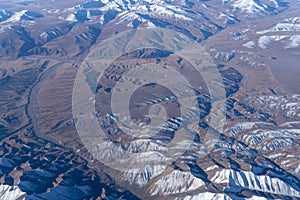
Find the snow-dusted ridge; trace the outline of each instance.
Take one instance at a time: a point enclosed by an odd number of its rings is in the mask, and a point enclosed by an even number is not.
[[[190,173],[188,172],[184,172],[176,170],[174,170],[174,171],[167,175],[159,179],[154,185],[151,190],[151,195],[161,194],[162,193],[166,195],[173,194],[181,193],[194,190],[200,187],[205,185],[205,184],[202,180],[195,177]]]
[[[2,9],[0,11],[0,22],[5,20],[11,17],[14,13],[10,11]]]
[[[257,31],[256,33],[258,37],[258,39],[245,42],[242,46],[251,49],[257,46],[262,49],[266,49],[270,46],[279,42],[279,41],[283,41],[284,43],[282,46],[287,49],[292,48],[296,48],[300,46],[300,17],[294,17],[292,18],[288,18],[281,21],[275,24],[274,26],[264,30]]]
[[[26,195],[27,194],[23,192],[16,186],[0,185],[0,199],[3,200],[13,200],[17,199],[20,200],[24,200]]]
[[[20,22],[22,18],[26,13],[27,12],[29,11],[27,10],[22,10],[22,11],[15,13],[8,19],[1,23],[7,23]]]
[[[300,198],[300,192],[291,187],[281,180],[277,178],[271,178],[270,176],[262,175],[256,175],[252,172],[242,171],[237,171],[228,169],[224,169],[221,171],[212,178],[215,182],[220,182],[227,183],[231,185],[235,185],[237,187],[246,188],[259,191],[270,193],[279,194],[287,196],[296,197]]]
[[[13,13],[8,11],[2,10],[0,12],[0,22],[1,20],[1,12],[5,14],[7,15],[5,16],[10,16],[5,20],[0,23],[1,24],[9,24],[23,21],[24,20],[35,20],[33,19],[43,17],[43,15],[38,13],[32,12],[28,10],[24,10],[17,12]]]
[[[232,186],[234,186],[238,188],[252,190],[274,194],[300,198],[300,191],[298,191],[278,178],[265,175],[256,175],[255,173],[241,170],[242,171],[238,171],[231,169],[223,169],[221,170],[217,170],[214,175],[209,179],[215,184],[223,184],[227,185],[229,191]],[[151,195],[164,194],[164,195],[175,194],[183,194],[190,191],[197,191],[198,188],[205,186],[205,183],[200,179],[195,177],[189,172],[183,172],[175,170],[171,173],[161,177],[152,187],[151,191]],[[198,199],[195,197],[210,197],[214,199],[213,197],[225,197],[227,194],[209,193],[204,193],[200,192],[193,197],[185,198],[188,199]],[[256,199],[255,195],[250,199]],[[258,198],[262,198],[264,197],[256,197]]]
[[[233,11],[241,12],[242,13],[253,14],[264,15],[269,12],[271,12],[281,7],[284,8],[288,6],[280,0],[271,0],[267,1],[255,0],[222,0],[223,4],[231,4],[232,8],[233,6]]]
[[[187,13],[179,7],[171,4],[169,4],[163,1],[154,0],[154,1],[149,0],[145,1],[131,1],[127,0],[121,1],[122,0],[108,1],[103,0],[101,1],[88,1],[74,7],[73,10],[87,9],[91,7],[91,8],[96,9],[104,13],[114,10],[120,15],[121,15],[123,19],[125,18],[133,20],[136,19],[144,22],[148,20],[143,18],[137,14],[141,14],[165,18],[174,18],[189,21],[193,20],[191,18],[187,17]],[[72,21],[76,21],[74,14],[70,14],[65,20]],[[121,19],[118,23],[122,23]]]
[[[258,46],[263,49],[267,49],[269,45],[270,45],[275,42],[280,41],[288,37],[288,35],[276,35],[268,36],[267,35],[259,37],[258,42]]]

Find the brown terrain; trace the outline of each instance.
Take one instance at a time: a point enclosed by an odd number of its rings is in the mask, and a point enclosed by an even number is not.
[[[202,157],[199,148],[211,124],[207,124],[212,116],[207,86],[202,79],[197,77],[191,64],[173,53],[167,55],[155,54],[155,49],[144,49],[126,54],[111,64],[105,73],[100,75],[91,71],[87,78],[98,80],[95,90],[96,110],[102,111],[97,118],[99,123],[112,119],[109,101],[120,73],[147,63],[170,66],[180,72],[186,74],[199,96],[200,117],[199,130],[193,142],[194,146],[173,162],[166,166],[162,166],[162,171],[156,166],[124,172],[114,170],[94,158],[81,141],[75,126],[77,122],[72,113],[72,97],[75,78],[86,57],[95,47],[106,39],[120,32],[131,29],[129,25],[134,19],[129,18],[124,22],[122,16],[126,11],[121,10],[113,17],[109,10],[103,10],[100,15],[91,20],[71,21],[65,19],[76,10],[74,6],[84,4],[81,0],[70,2],[48,1],[44,4],[40,2],[29,2],[5,1],[0,3],[1,7],[14,12],[30,8],[30,11],[44,14],[41,18],[20,22],[1,22],[0,41],[0,168],[1,184],[17,186],[32,197],[50,199],[101,199],[107,197],[114,199],[183,199],[188,196],[198,199],[211,197],[197,195],[204,193],[227,195],[233,199],[254,197],[277,198],[300,198],[299,117],[300,102],[299,61],[300,47],[286,48],[292,35],[300,35],[300,29],[276,31],[276,35],[289,35],[281,40],[265,44],[260,37],[271,36],[274,32],[258,33],[270,29],[286,19],[299,17],[299,3],[291,0],[288,8],[280,7],[272,13],[261,13],[252,17],[238,11],[226,12],[233,7],[230,3],[222,6],[212,1],[200,2],[186,5],[174,4],[190,11],[185,14],[193,21],[151,13],[140,14],[144,20],[139,23],[138,28],[147,27],[150,20],[157,27],[171,28],[197,41],[210,55],[222,76],[226,94],[224,132],[218,132],[219,139],[211,152]],[[145,86],[132,97],[131,108],[131,117],[138,122],[151,123],[147,115],[152,104],[145,106],[137,106],[154,99],[164,99],[173,93],[167,88],[151,83]],[[154,139],[170,142],[173,138],[169,132],[151,138],[135,138],[115,131],[118,125],[112,123],[108,127],[102,126],[106,133],[109,141],[114,142],[119,147],[130,149],[131,145],[137,144],[144,139]],[[181,116],[177,99],[158,103],[166,109],[170,118]],[[232,18],[215,17],[220,13],[234,14]],[[249,186],[251,182],[260,181],[261,186]],[[248,47],[243,44],[255,40],[255,45]],[[229,185],[229,179],[235,179]],[[105,22],[101,23],[101,15]],[[277,191],[276,186],[283,189]]]

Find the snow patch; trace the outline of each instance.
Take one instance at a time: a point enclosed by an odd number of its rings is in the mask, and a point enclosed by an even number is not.
[[[262,34],[278,32],[287,32],[300,31],[300,24],[284,23],[278,23],[277,25],[269,29],[262,31],[258,31],[257,34]]]
[[[241,12],[244,12],[253,14],[257,13],[264,12],[267,7],[268,9],[268,6],[264,4],[259,2],[260,1],[248,0],[238,0],[233,3],[233,8],[234,6],[235,10],[241,10]]]
[[[72,14],[68,15],[69,16],[65,19],[68,21],[73,22],[77,22],[76,16],[73,14]]]
[[[3,200],[11,200],[15,199],[24,200],[26,195],[26,193],[21,191],[17,186],[0,185],[0,199]]]
[[[258,46],[263,49],[266,49],[271,43],[282,40],[283,39],[289,37],[286,35],[273,35],[271,36],[261,36],[258,41]]]
[[[200,187],[205,185],[205,184],[202,180],[195,177],[189,172],[184,172],[176,170],[171,173],[159,179],[155,184],[151,190],[151,195],[162,194],[166,195],[171,194],[176,194],[186,192],[193,190],[195,190]]]
[[[20,22],[22,17],[23,16],[24,16],[27,11],[28,13],[28,10],[23,10],[19,12],[18,12],[13,15],[8,19],[0,23],[0,24],[7,23]]]
[[[141,187],[146,185],[151,179],[161,174],[165,170],[166,166],[162,165],[148,165],[143,169],[137,168],[128,170],[125,174],[124,172],[123,180],[127,181],[131,184],[136,184]]]
[[[247,48],[251,48],[250,49],[254,48],[256,44],[255,41],[250,41],[242,45],[243,46]]]
[[[227,183],[232,186],[238,187],[265,192],[299,198],[300,196],[300,192],[296,190],[286,183],[281,180],[277,178],[271,178],[270,176],[264,175],[256,175],[252,172],[244,171],[238,171],[230,169],[224,169],[222,170],[217,172],[213,178],[210,180],[216,183]]]
[[[196,195],[191,196],[189,195],[183,198],[176,198],[176,200],[197,200],[202,199],[219,200],[230,200],[232,199],[228,196],[224,194],[214,193],[208,192],[204,192],[206,193],[200,193]]]
[[[291,36],[289,40],[290,40],[289,44],[285,47],[288,48],[296,48],[300,46],[300,35],[293,35],[295,36]]]

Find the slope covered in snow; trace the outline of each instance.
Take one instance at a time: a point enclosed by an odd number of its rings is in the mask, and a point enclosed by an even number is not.
[[[13,186],[12,188],[12,186],[4,185],[0,185],[0,199],[3,200],[16,200],[16,199],[20,200],[24,200],[26,195],[26,193],[22,192],[17,186]]]
[[[290,4],[277,0],[202,0],[198,1],[118,0],[81,0],[61,3],[50,1],[56,6],[39,9],[41,5],[28,2],[32,7],[23,5],[11,12],[6,9],[0,10],[0,32],[4,34],[0,42],[0,51],[5,59],[1,60],[1,80],[0,88],[3,94],[0,102],[7,102],[7,116],[0,119],[0,130],[6,134],[15,133],[0,145],[1,154],[0,165],[10,174],[0,180],[13,178],[19,187],[0,186],[0,199],[14,199],[27,193],[28,199],[54,199],[58,196],[65,199],[88,198],[112,198],[135,199],[131,193],[143,199],[277,199],[300,198],[299,178],[300,162],[298,153],[300,129],[300,95],[284,95],[266,67],[266,60],[279,61],[276,57],[261,54],[280,44],[285,48],[295,48],[291,52],[300,46],[300,18],[283,13],[292,4],[292,0],[287,0]],[[106,38],[126,30],[140,27],[162,27],[178,31],[199,42],[210,53],[220,72],[227,96],[224,114],[227,119],[217,124],[225,128],[214,132],[219,138],[211,151],[202,148],[205,135],[210,126],[208,117],[214,117],[208,95],[200,96],[197,100],[202,111],[199,130],[191,140],[177,138],[181,148],[176,148],[172,154],[164,154],[169,151],[167,144],[181,124],[181,118],[173,118],[163,126],[155,127],[164,133],[153,138],[121,138],[121,130],[114,127],[107,128],[107,133],[111,138],[95,145],[94,155],[89,154],[77,137],[75,126],[78,120],[72,117],[71,108],[67,107],[72,99],[68,92],[73,85],[72,78],[77,73],[78,65],[92,49]],[[171,95],[164,98],[152,97],[138,106],[142,107],[153,106],[169,100],[175,100],[176,96]],[[23,111],[25,98],[33,87],[38,95],[29,104],[32,108],[32,115]],[[104,126],[113,122],[115,116],[108,114],[105,120],[100,113],[88,115],[88,119],[97,120]],[[33,127],[38,130],[31,134],[30,129],[22,127],[21,117],[26,114],[25,118],[36,117]],[[170,57],[170,63],[179,64],[181,68],[185,62],[180,58]],[[96,89],[107,94],[112,90],[99,84]],[[114,171],[111,162],[119,166],[123,165],[126,170]],[[6,96],[14,96],[17,104],[12,104]],[[169,58],[155,59],[156,63],[165,63]],[[16,54],[12,63],[2,61],[11,59],[12,52]],[[149,54],[141,51],[136,55],[142,55],[138,60]],[[199,114],[191,107],[189,115]],[[14,171],[22,172],[21,177],[15,177]],[[183,152],[175,159],[170,157],[178,154],[178,150]],[[99,164],[96,158],[109,161]],[[126,153],[133,154],[132,160],[126,157]],[[156,55],[162,53],[158,51],[150,55]],[[18,127],[24,132],[17,132]],[[38,87],[33,86],[37,80]],[[279,17],[271,21],[273,16]],[[183,97],[181,92],[177,98]],[[111,76],[108,81],[114,80]],[[216,36],[221,40],[215,40]]]
[[[288,7],[288,4],[279,0],[265,0],[267,1],[261,0],[223,0],[223,4],[231,4],[231,5],[234,9],[234,11],[250,14],[267,15],[265,14],[271,13],[276,10],[276,9],[281,8],[283,9]]]
[[[39,13],[32,12],[28,10],[23,10],[12,14],[12,12],[1,10],[3,11],[0,11],[0,22],[1,20],[1,12],[4,14],[7,14],[4,16],[7,16],[5,20],[2,20],[1,24],[4,24],[20,22],[23,20],[33,20],[37,18],[43,17],[43,15]],[[2,18],[4,18],[3,16]]]
[[[257,46],[261,48],[262,49],[266,49],[271,46],[275,44],[279,44],[279,42],[283,43],[283,47],[287,49],[292,48],[296,48],[300,46],[300,42],[299,38],[300,32],[300,18],[299,17],[295,17],[291,18],[287,18],[277,23],[273,26],[267,29],[254,32],[257,34],[254,36],[259,38],[255,40],[253,40],[253,39],[241,45],[247,48],[252,49]]]
[[[276,177],[272,177],[263,175],[256,175],[255,172],[240,171],[230,170],[225,169],[216,173],[216,175],[212,178],[213,182],[220,182],[229,184],[232,187],[227,189],[229,193],[229,191],[248,189],[264,192],[284,195],[287,196],[295,197],[296,198],[300,198],[299,186],[297,189],[295,189],[281,180]]]
[[[0,22],[1,22],[9,18],[13,15],[13,12],[6,10],[2,9],[1,11],[0,9]]]
[[[267,49],[267,47],[273,43],[281,40],[289,36],[285,35],[273,35],[271,36],[261,36],[258,40],[258,46],[263,49]]]

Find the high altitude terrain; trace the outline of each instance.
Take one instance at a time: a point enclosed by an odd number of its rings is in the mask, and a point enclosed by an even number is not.
[[[296,199],[300,198],[300,122],[299,58],[300,52],[300,0],[205,0],[196,1],[188,0],[172,1],[144,0],[60,1],[17,1],[0,1],[0,177],[0,199],[119,199],[258,199]],[[202,143],[201,136],[209,127],[208,120],[211,112],[207,93],[199,98],[202,111],[199,138],[194,140],[193,148],[168,165],[157,165],[120,172],[114,171],[93,158],[86,149],[80,140],[75,127],[76,121],[72,114],[72,93],[75,77],[82,62],[91,50],[105,39],[127,30],[144,27],[152,28],[157,27],[172,29],[191,38],[201,44],[210,55],[220,71],[226,92],[226,97],[224,130],[212,151],[203,158],[199,149]],[[149,50],[138,53],[126,60],[128,66],[134,67],[136,62],[145,62],[156,60],[167,63],[174,62],[174,54],[160,55]],[[112,132],[110,139],[118,142],[119,146],[129,151],[137,151],[143,148],[160,148],[159,144],[150,139],[127,140],[124,144],[118,137],[117,132]],[[111,122],[113,116],[102,116],[98,114],[98,121]],[[149,103],[155,104],[163,102],[162,98],[153,96]],[[110,89],[98,87],[97,94],[111,93]],[[125,63],[120,59],[113,63],[120,66]],[[116,155],[111,153],[112,158]]]

